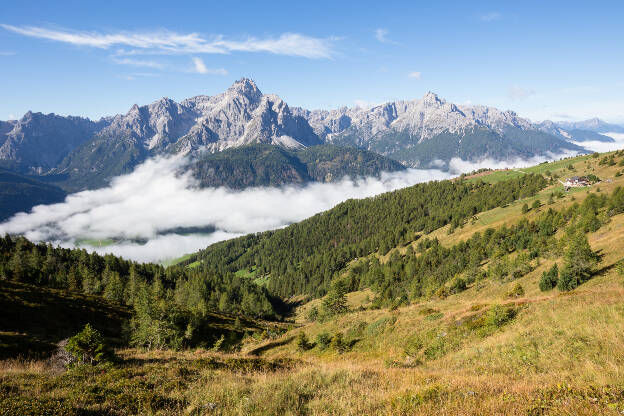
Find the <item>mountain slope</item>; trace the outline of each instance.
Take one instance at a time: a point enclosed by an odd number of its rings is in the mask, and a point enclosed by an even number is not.
[[[592,127],[590,124],[584,124],[583,122],[575,123],[557,123],[547,120],[537,124],[539,130],[564,140],[580,142],[589,141],[614,142],[614,139],[604,134],[600,134],[600,132],[604,133],[617,132],[617,130],[611,130],[619,126],[614,126],[610,128],[602,129],[599,132],[595,130],[587,129]],[[601,124],[597,124],[598,127],[606,127]]]
[[[469,415],[620,414],[624,409],[624,386],[622,379],[624,348],[624,288],[624,198],[623,151],[607,155],[572,158],[515,171],[491,171],[453,181],[459,187],[486,181],[499,184],[494,190],[520,199],[475,214],[468,204],[466,221],[459,223],[438,217],[445,226],[398,238],[385,250],[362,255],[323,278],[333,280],[329,296],[302,304],[287,329],[259,328],[225,353],[218,352],[221,342],[187,350],[118,349],[115,362],[57,372],[41,362],[11,361],[0,367],[0,385],[5,393],[0,400],[0,412],[42,414],[124,413],[200,413],[241,414],[296,414],[341,415],[364,414],[412,415],[465,414]],[[37,299],[31,292],[33,286],[0,281],[1,294],[13,297],[17,288],[25,287],[16,302],[2,302],[10,317],[24,299],[38,320],[37,310],[49,308],[50,299]],[[167,298],[193,305],[212,295],[199,281],[183,281]],[[587,269],[573,288],[543,287],[544,274],[548,277],[557,263],[559,280],[578,269]],[[596,186],[565,191],[556,178],[594,174],[604,180]],[[529,178],[531,174],[553,178],[540,192],[516,193],[519,177]],[[360,231],[354,202],[335,213],[352,234]],[[435,200],[453,188],[445,182],[428,187],[430,199],[422,204],[438,216]],[[0,324],[13,329],[12,337],[31,332],[31,322],[0,318]],[[244,279],[262,285],[266,279],[247,269],[223,280],[235,284]],[[386,216],[395,216],[398,199],[392,198],[402,191],[381,197]],[[65,250],[68,261],[74,256],[89,267],[99,265],[80,252]],[[326,245],[316,266],[332,258],[338,240]],[[240,331],[246,323],[241,319],[216,324]],[[245,296],[225,298],[224,306],[246,301]],[[398,218],[405,223],[422,220],[423,214]],[[105,260],[116,268],[125,262],[108,255]],[[174,268],[159,274],[167,280],[181,269]],[[314,225],[334,230],[329,222],[318,221]],[[265,244],[267,250],[281,250],[280,244]],[[163,292],[162,284],[152,284],[150,291]],[[67,331],[52,321],[51,330]]]
[[[61,189],[55,186],[41,182],[35,179],[4,169],[0,168],[0,222],[19,212],[27,212],[34,206],[42,204],[49,204],[61,202],[65,199],[66,193]]]
[[[624,126],[608,123],[598,118],[594,118],[590,119],[576,122],[561,121],[556,124],[566,129],[574,129],[597,132],[598,133],[608,133],[612,132],[617,133],[624,133]]]
[[[373,153],[357,149],[328,145],[323,145],[297,150],[291,150],[265,144],[255,144],[226,150],[213,154],[204,154],[191,164],[190,168],[201,187],[213,187],[224,186],[239,189],[250,186],[278,186],[290,184],[302,184],[308,182],[330,182],[339,180],[346,176],[354,177],[363,176],[378,176],[380,172],[390,172],[406,169],[401,164]]]
[[[455,228],[476,213],[509,203],[520,197],[531,195],[543,188],[547,183],[540,175],[525,175],[504,184],[490,185],[446,181],[425,183],[366,199],[346,201],[329,210],[303,221],[279,230],[249,235],[215,244],[187,259],[188,264],[199,260],[209,270],[219,273],[234,272],[256,268],[258,275],[268,275],[268,288],[275,294],[285,297],[304,294],[311,295],[323,294],[335,273],[352,260],[379,250],[384,253],[391,247],[415,239],[422,233],[427,233],[450,222]]]
[[[0,123],[0,166],[19,169],[26,172],[44,172],[54,167],[71,151],[91,138],[100,124],[93,122],[89,119],[78,117],[64,117],[53,114],[45,115],[41,113],[28,112],[19,120]]]
[[[500,160],[573,151],[584,151],[580,147],[540,131],[529,121],[519,117],[512,111],[500,111],[492,107],[476,106],[461,106],[450,103],[429,92],[421,100],[389,102],[369,109],[356,108],[342,108],[330,111],[312,111],[296,108],[292,111],[306,118],[319,136],[331,143],[361,147],[393,158],[409,166],[428,167],[435,161],[437,166],[447,165],[452,157],[459,157],[474,161],[489,158]]]

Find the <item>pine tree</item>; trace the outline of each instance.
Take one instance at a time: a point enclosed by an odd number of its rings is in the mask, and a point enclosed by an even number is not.
[[[548,271],[543,272],[542,276],[539,282],[539,287],[541,291],[547,291],[552,289],[557,286],[559,275],[558,267],[556,263]]]
[[[565,258],[566,262],[560,274],[557,286],[559,290],[566,291],[572,290],[590,278],[593,267],[597,260],[597,257],[591,249],[586,235],[581,231],[577,231],[571,238]]]
[[[334,283],[324,299],[322,304],[323,310],[323,314],[329,317],[345,313],[348,311],[347,303],[346,298],[346,289],[344,283],[341,281],[334,282]]]

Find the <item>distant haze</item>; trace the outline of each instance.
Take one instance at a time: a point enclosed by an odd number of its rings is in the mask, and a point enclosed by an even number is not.
[[[608,136],[614,139],[614,142],[589,141],[577,142],[571,142],[584,147],[589,150],[596,152],[606,152],[618,150],[624,148],[624,133],[613,133],[610,132],[601,134]]]

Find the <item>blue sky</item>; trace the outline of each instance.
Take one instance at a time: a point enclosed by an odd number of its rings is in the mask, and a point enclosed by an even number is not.
[[[243,75],[254,79],[264,93],[276,93],[293,106],[328,108],[418,98],[430,90],[453,102],[490,105],[513,110],[536,121],[544,119],[575,120],[597,116],[613,122],[624,122],[624,1],[602,2],[508,1],[305,2],[281,1],[261,2],[219,1],[186,2],[130,1],[70,2],[4,1],[0,6],[0,119],[20,117],[28,110],[97,117],[126,112],[134,103],[145,104],[164,96],[179,100],[195,95],[220,93]]]

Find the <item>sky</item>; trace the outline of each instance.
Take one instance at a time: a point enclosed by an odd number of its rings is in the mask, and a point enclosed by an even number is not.
[[[245,77],[253,78],[264,93],[276,93],[291,105],[312,109],[359,105],[366,106],[398,99],[418,99],[429,90],[457,104],[482,104],[512,110],[532,120],[579,120],[594,117],[624,124],[624,1],[524,1],[520,2],[482,1],[417,1],[299,2],[274,0],[270,2],[214,1],[189,2],[129,1],[86,2],[82,1],[37,1],[21,2],[8,0],[0,3],[0,120],[19,118],[28,110],[94,118],[126,112],[134,104],[147,104],[164,96],[179,100],[201,94],[213,95],[223,91],[236,80]]]

